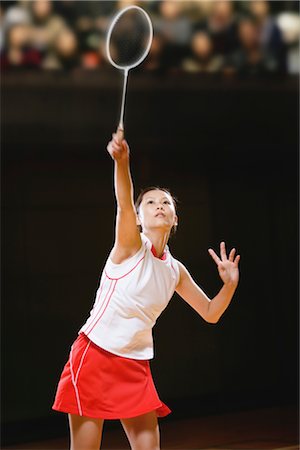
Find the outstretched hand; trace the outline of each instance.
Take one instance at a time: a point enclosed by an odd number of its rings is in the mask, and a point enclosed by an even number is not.
[[[240,259],[240,255],[235,256],[236,251],[234,248],[230,251],[228,259],[226,253],[225,242],[221,242],[220,247],[220,254],[221,258],[219,258],[217,254],[211,249],[207,250],[217,265],[220,277],[225,284],[232,284],[235,286],[237,286],[239,278],[239,271],[238,264]]]
[[[108,151],[113,160],[120,161],[127,160],[129,156],[129,147],[125,139],[120,140],[118,139],[118,135],[116,133],[112,133],[112,140],[108,143],[107,148]]]

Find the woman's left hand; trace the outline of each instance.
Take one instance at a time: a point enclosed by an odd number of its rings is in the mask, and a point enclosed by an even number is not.
[[[239,279],[239,271],[238,264],[240,259],[240,255],[235,256],[236,251],[234,248],[230,251],[228,259],[226,253],[225,242],[221,242],[220,247],[220,254],[221,258],[219,258],[217,254],[211,249],[207,250],[217,265],[220,277],[225,284],[231,284],[236,287],[238,283]]]

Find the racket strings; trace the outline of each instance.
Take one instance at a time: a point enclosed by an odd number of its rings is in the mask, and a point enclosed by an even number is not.
[[[132,10],[123,15],[116,21],[110,37],[109,49],[112,60],[120,67],[127,67],[135,65],[138,60],[142,59],[149,42],[149,24],[145,16],[137,10]]]

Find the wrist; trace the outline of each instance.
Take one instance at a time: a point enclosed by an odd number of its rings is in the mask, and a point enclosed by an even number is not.
[[[122,158],[114,159],[116,165],[121,168],[127,168],[129,164],[129,156],[124,157],[124,155]]]
[[[238,283],[231,280],[229,281],[224,282],[223,287],[224,289],[228,291],[232,291],[234,292],[236,290],[237,286]]]

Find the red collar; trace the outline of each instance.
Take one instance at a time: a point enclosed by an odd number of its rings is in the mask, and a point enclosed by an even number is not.
[[[153,245],[152,243],[151,250],[152,254],[156,257],[158,257],[154,246]],[[165,260],[167,256],[167,255],[166,251],[164,251],[163,255],[158,259]]]

